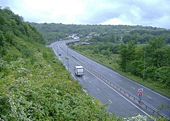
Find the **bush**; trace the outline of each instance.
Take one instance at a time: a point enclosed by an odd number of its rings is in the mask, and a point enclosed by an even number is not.
[[[170,67],[162,67],[157,69],[156,68],[155,76],[155,80],[157,80],[161,82],[162,83],[164,83],[168,88],[170,85]]]
[[[153,67],[146,67],[145,72],[144,70],[145,76],[145,78],[149,78],[153,80],[155,75],[155,72],[157,68],[152,66]]]
[[[143,61],[139,60],[133,60],[135,61],[131,61],[129,65],[127,65],[128,70],[127,68],[127,70],[131,72],[133,74],[137,76],[143,77],[141,76],[143,76],[143,72],[142,74],[144,68],[143,63]]]

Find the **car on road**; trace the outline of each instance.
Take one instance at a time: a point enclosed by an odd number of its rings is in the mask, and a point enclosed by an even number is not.
[[[78,76],[83,76],[84,74],[84,70],[83,66],[75,66],[74,71],[75,75]]]

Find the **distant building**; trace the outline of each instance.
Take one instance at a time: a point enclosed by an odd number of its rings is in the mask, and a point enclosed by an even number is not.
[[[80,38],[76,35],[78,34],[71,34],[73,35],[69,35],[68,38],[73,39],[78,39]]]

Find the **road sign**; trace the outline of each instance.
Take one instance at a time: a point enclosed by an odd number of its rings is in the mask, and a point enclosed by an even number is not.
[[[137,91],[137,94],[139,98],[139,102],[140,104],[142,99],[143,93],[143,88],[139,88]]]
[[[138,89],[137,94],[139,96],[143,96],[143,88],[139,88],[141,89]]]

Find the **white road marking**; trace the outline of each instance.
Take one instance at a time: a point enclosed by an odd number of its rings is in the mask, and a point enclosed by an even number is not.
[[[148,90],[162,97],[163,98],[164,98],[169,101],[170,101],[170,98],[168,98],[152,90],[147,87],[146,87],[143,85],[131,80],[128,78],[119,74],[118,72],[113,72],[116,74],[124,78],[133,83],[138,85],[139,86],[143,87],[143,88]],[[113,71],[112,69],[111,71]]]
[[[135,90],[135,87],[130,87],[134,90]]]
[[[107,86],[119,95],[123,98],[130,103],[135,107],[138,109],[142,112],[149,117],[152,117],[150,115],[143,110],[141,109],[131,101],[125,97],[120,93],[114,89],[109,85],[101,79],[94,74],[84,67],[84,69],[94,76],[95,77],[101,81],[99,82],[101,82]],[[79,63],[72,59],[75,63],[79,64]],[[64,50],[64,52],[65,52],[65,51]]]
[[[109,104],[112,104],[112,102],[109,98],[108,102],[109,100]]]
[[[141,109],[137,106],[131,101],[125,97],[117,91],[114,89],[109,85],[95,75],[89,71],[85,68],[86,70],[98,79],[107,86],[114,91],[123,98],[130,103],[135,107],[141,111],[142,112],[149,117],[151,116],[143,110]]]
[[[135,107],[141,111],[142,112],[149,117],[151,116],[143,110],[141,109],[137,106],[131,101],[125,97],[117,91],[111,87],[111,86],[106,83],[101,79],[91,72],[86,68],[85,67],[83,68],[91,74],[98,79],[107,86],[114,91],[119,95],[124,98],[124,99],[130,103]],[[74,60],[73,61],[76,63],[79,63]]]
[[[154,91],[147,87],[146,87],[143,85],[131,80],[128,78],[124,76],[123,76],[117,72],[114,71],[108,68],[106,68],[110,70],[114,73],[124,78],[125,78],[134,84],[138,84],[136,85],[141,86],[146,89],[162,97],[163,98],[164,98],[169,101],[170,101],[170,98],[164,96]],[[74,53],[77,53],[82,56],[80,53],[74,51]],[[94,62],[95,63],[99,64],[100,63]],[[85,57],[88,59],[90,58]],[[120,79],[120,81],[121,81],[121,80]]]
[[[152,97],[148,95],[146,97],[150,99],[152,99]]]

